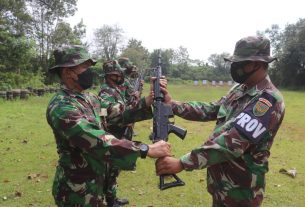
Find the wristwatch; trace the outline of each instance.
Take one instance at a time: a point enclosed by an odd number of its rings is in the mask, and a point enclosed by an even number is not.
[[[147,155],[149,148],[150,147],[146,144],[142,143],[139,145],[140,151],[140,155],[142,159],[145,159]]]

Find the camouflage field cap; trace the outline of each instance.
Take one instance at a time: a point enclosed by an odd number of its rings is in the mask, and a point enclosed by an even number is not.
[[[133,63],[128,59],[130,58],[122,57],[118,59],[118,62],[122,68],[131,69],[132,69],[133,65]]]
[[[260,36],[249,36],[239,40],[236,44],[233,56],[227,57],[229,58],[224,58],[225,61],[235,62],[248,61],[246,60],[253,61],[261,61],[269,63],[275,60],[276,58],[270,56],[270,42],[267,38]]]
[[[96,61],[90,58],[89,54],[86,49],[82,46],[78,45],[73,45],[71,46],[66,46],[56,49],[53,53],[55,59],[55,63],[56,65],[49,69],[49,72],[53,73],[57,71],[57,69],[64,67],[73,67],[81,64],[87,61],[91,61],[92,65],[96,65]]]
[[[119,61],[114,60],[110,60],[103,63],[103,70],[105,74],[120,74],[121,76],[122,72],[122,69],[118,62]]]
[[[132,72],[137,72],[138,70],[137,66],[133,65],[132,66]]]

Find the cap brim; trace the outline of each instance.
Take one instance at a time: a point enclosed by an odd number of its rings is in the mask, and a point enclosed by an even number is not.
[[[275,60],[277,60],[277,58],[269,56],[257,56],[243,57],[235,55],[231,56],[223,59],[226,61],[233,62],[252,61],[260,61],[270,63]]]
[[[50,68],[49,68],[48,72],[53,73],[54,73],[60,68],[69,67],[67,68],[72,67],[73,67],[84,63],[88,61],[90,61],[92,65],[94,65],[98,62],[93,59],[87,59],[85,60],[80,60],[80,62],[78,63],[70,64],[72,63],[62,64],[56,65]]]
[[[111,71],[113,72],[105,73],[105,75],[112,74],[121,75],[123,74],[117,71]]]

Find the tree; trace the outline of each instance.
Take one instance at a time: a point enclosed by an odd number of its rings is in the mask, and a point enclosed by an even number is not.
[[[182,46],[181,45],[178,49],[174,50],[173,57],[173,63],[176,64],[184,64],[189,62],[190,61],[189,56],[189,54],[187,48],[186,48]]]
[[[225,63],[224,58],[229,56],[229,54],[227,53],[223,53],[219,54],[212,54],[208,59],[208,60],[210,64],[212,69],[213,69],[215,75],[215,80],[230,80],[231,78],[229,69],[228,65],[225,65],[228,63]]]
[[[85,29],[83,24],[82,23],[82,22],[75,26],[73,30],[72,29],[70,26],[70,24],[65,22],[59,22],[53,33],[51,34],[52,40],[52,44],[55,48],[62,45],[79,44],[77,45],[81,44],[81,39],[86,30]]]
[[[2,30],[6,30],[7,31],[12,35],[16,37],[20,37],[27,34],[30,30],[30,27],[31,17],[27,12],[25,0],[1,0],[0,3],[0,26]]]
[[[273,55],[279,59],[269,66],[269,73],[274,83],[281,86],[288,87],[300,88],[305,86],[305,19],[301,19],[295,24],[290,24],[286,25],[285,29],[281,30],[277,25],[272,25],[270,29],[267,29],[260,34],[267,36],[271,41],[273,51]]]
[[[116,59],[117,55],[118,55],[119,49],[122,45],[123,41],[123,30],[117,25],[105,25],[100,28],[95,30],[94,34],[95,38],[94,37],[95,43],[95,48],[96,46],[95,55],[98,57],[108,60],[112,59]]]
[[[158,65],[158,60],[159,52],[161,52],[162,71],[163,76],[164,75],[166,75],[170,74],[170,72],[172,65],[173,61],[173,57],[174,51],[172,49],[158,50],[155,49],[151,54],[150,58],[151,60],[151,67],[154,68]]]
[[[30,27],[30,22],[31,18],[27,12],[25,2],[21,0],[17,1],[11,0],[4,0],[0,2],[0,70],[7,72],[20,72],[28,67],[30,63],[31,58],[34,54],[32,49],[33,45],[30,39],[28,39],[28,31]]]
[[[279,61],[274,64],[276,68],[276,72],[275,76],[278,80],[278,83],[283,86],[294,87],[305,87],[305,19],[301,19],[295,24],[291,24],[287,25],[282,35],[283,35],[281,41],[282,50],[278,55],[280,54]]]
[[[124,57],[128,57],[133,63],[135,65],[140,69],[147,69],[150,64],[149,53],[149,52],[146,48],[142,46],[142,42],[133,38],[129,40],[127,45],[126,48],[123,49],[121,54],[120,56]]]
[[[33,36],[37,42],[38,46],[39,62],[42,68],[49,68],[49,60],[51,53],[54,49],[57,44],[52,35],[54,35],[56,30],[60,29],[62,32],[67,25],[63,25],[63,19],[75,14],[76,9],[77,11],[76,4],[76,0],[29,0],[29,5],[33,22]],[[56,39],[60,38],[57,35],[55,38]],[[61,42],[65,42],[62,40],[61,38]]]

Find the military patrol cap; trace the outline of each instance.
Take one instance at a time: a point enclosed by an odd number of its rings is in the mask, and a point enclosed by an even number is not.
[[[103,70],[105,74],[122,74],[122,69],[118,62],[119,61],[114,60],[110,60],[103,63]]]
[[[66,46],[56,49],[53,53],[55,59],[55,63],[56,65],[51,68],[49,68],[49,72],[53,73],[57,71],[59,68],[68,67],[73,67],[81,64],[87,61],[90,61],[94,66],[96,63],[96,61],[90,58],[89,54],[86,49],[82,46],[78,45],[72,45],[70,46]]]
[[[133,65],[133,63],[129,60],[130,59],[126,57],[122,57],[118,59],[118,62],[122,68],[131,69],[132,69]]]
[[[248,61],[260,61],[269,63],[275,60],[276,58],[270,56],[270,43],[269,39],[266,38],[261,36],[249,36],[244,38],[243,38],[238,41],[235,46],[234,54],[228,58],[224,58],[225,61],[235,62]]]
[[[132,66],[132,72],[137,72],[138,70],[137,66],[133,65]]]

